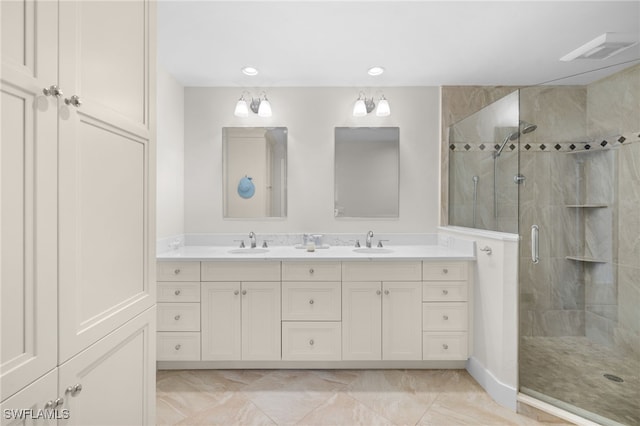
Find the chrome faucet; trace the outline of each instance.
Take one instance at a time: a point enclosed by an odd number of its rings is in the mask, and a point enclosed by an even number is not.
[[[250,247],[252,248],[256,248],[256,237],[254,232],[252,230],[249,234],[250,243]]]
[[[372,239],[374,235],[372,231],[369,231],[366,236],[366,246],[367,248],[371,248],[372,246]]]

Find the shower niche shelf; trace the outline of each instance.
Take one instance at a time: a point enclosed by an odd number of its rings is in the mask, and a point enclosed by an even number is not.
[[[588,204],[569,204],[565,205],[565,207],[570,208],[606,208],[610,206],[607,204],[590,203]]]
[[[588,257],[582,256],[566,256],[565,259],[570,260],[581,262],[592,263],[608,263],[608,261],[607,260]]]

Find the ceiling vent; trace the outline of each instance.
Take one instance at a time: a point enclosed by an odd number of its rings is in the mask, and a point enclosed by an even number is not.
[[[599,36],[561,58],[560,61],[572,61],[576,59],[591,59],[604,60],[622,51],[638,44],[637,35],[630,33],[614,33],[608,32]]]

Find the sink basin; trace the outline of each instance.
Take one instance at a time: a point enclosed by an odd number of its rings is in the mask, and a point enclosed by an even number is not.
[[[269,250],[265,248],[239,248],[237,249],[229,250],[228,253],[233,254],[261,254],[269,252]]]
[[[375,248],[371,247],[373,248],[359,248],[353,249],[353,252],[357,253],[370,254],[386,254],[391,253],[394,251],[393,250],[386,248]]]

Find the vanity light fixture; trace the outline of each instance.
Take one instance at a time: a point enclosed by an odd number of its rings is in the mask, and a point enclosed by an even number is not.
[[[390,114],[390,108],[388,100],[387,100],[383,94],[378,102],[378,106],[376,110],[376,115],[379,116],[389,116]]]
[[[258,114],[258,116],[267,118],[272,116],[272,109],[269,100],[268,100],[265,92],[262,92],[261,97],[253,98],[250,93],[245,91],[241,96],[236,105],[234,112],[235,116],[244,118],[248,117],[250,109],[254,113]],[[251,100],[249,103],[245,98],[245,93]]]
[[[353,110],[353,117],[361,117],[365,116],[373,111],[376,107],[373,97],[369,98],[362,92],[360,92],[359,96],[354,105]],[[376,110],[376,116],[390,116],[390,108],[388,100],[382,94],[378,102],[378,106]]]

